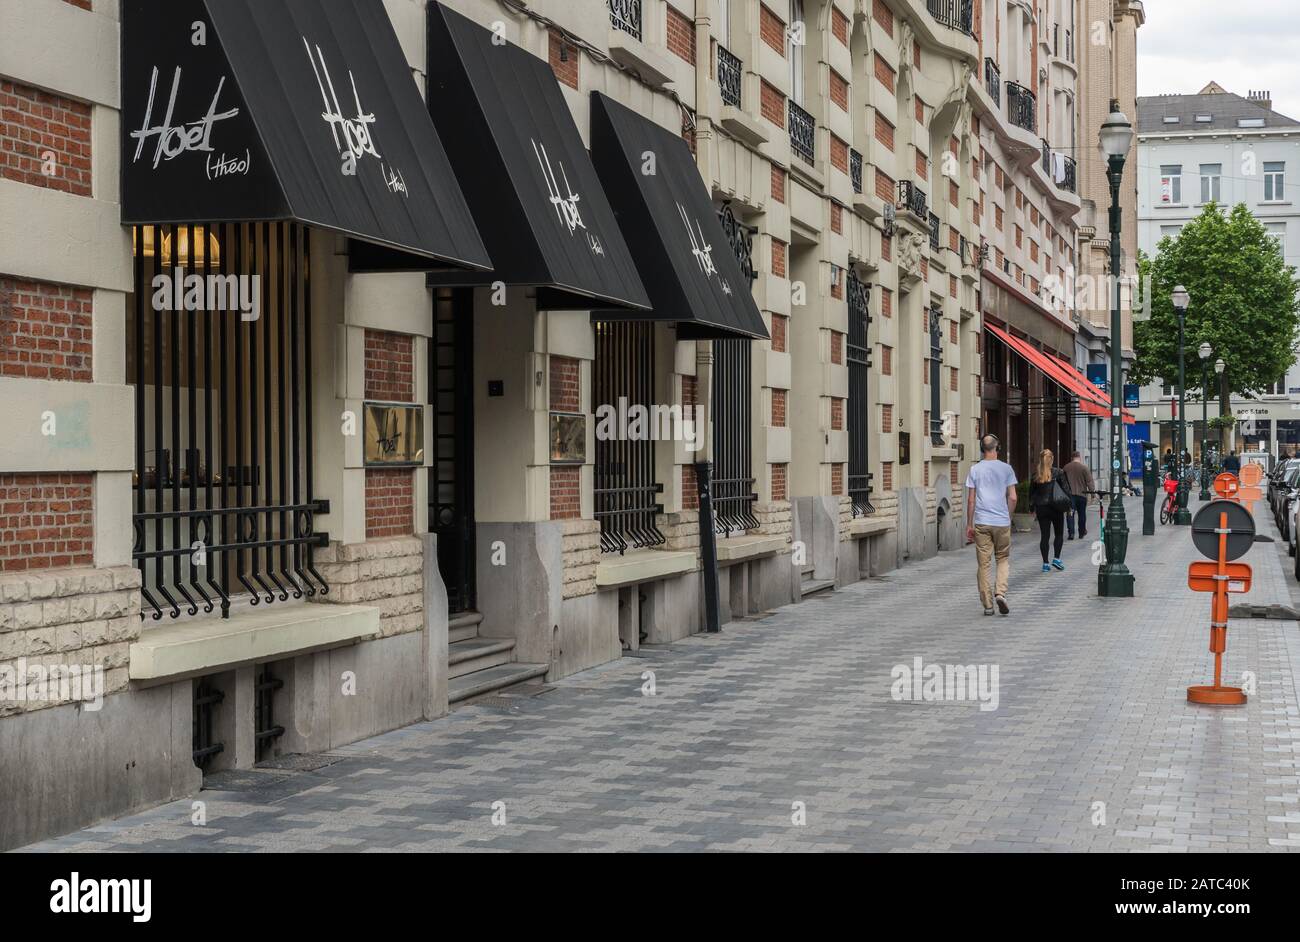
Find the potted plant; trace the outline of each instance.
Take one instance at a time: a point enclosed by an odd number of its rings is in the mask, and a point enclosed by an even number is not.
[[[1031,510],[1029,496],[1032,483],[1028,480],[1022,480],[1016,484],[1017,497],[1016,510],[1012,517],[1012,528],[1019,532],[1028,532],[1033,529],[1035,517]]]

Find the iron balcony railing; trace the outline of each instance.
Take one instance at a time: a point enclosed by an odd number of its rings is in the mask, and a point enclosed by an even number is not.
[[[729,204],[723,204],[717,211],[719,221],[740,266],[742,274],[752,281],[756,279],[757,272],[752,259],[753,239],[757,232],[757,228],[744,225],[735,216]]]
[[[1075,159],[1065,155],[1062,159],[1064,166],[1063,179],[1057,183],[1061,188],[1070,192],[1076,192],[1077,181],[1076,183],[1077,165]]]
[[[1036,134],[1036,99],[1033,92],[1017,83],[1008,81],[1005,85],[1007,94],[1007,116],[1009,121],[1016,126]]]
[[[869,324],[871,320],[869,310],[870,286],[858,279],[855,270],[850,266],[847,277],[848,332],[846,347],[846,359],[848,371],[848,387],[847,420],[849,461],[847,486],[854,517],[874,513],[875,509],[871,504],[872,476],[869,470],[870,414],[868,397],[870,361]]]
[[[1046,139],[1041,139],[1041,160],[1040,164],[1043,171],[1050,179],[1052,174],[1052,150],[1049,143]]]
[[[815,122],[812,115],[794,102],[788,101],[788,127],[791,149],[798,156],[810,164],[814,162],[815,156]]]
[[[291,223],[232,223],[203,226],[144,226],[133,229],[134,289],[128,321],[128,377],[135,390],[135,466],[133,480],[133,560],[142,573],[142,619],[228,611],[236,600],[256,605],[326,594],[330,590],[314,564],[314,550],[328,544],[328,534],[315,531],[316,516],[329,513],[329,504],[313,496],[313,435],[312,304],[308,269],[310,229]],[[219,287],[196,309],[181,310],[156,300],[155,279],[160,277],[188,283],[191,278]],[[240,297],[257,292],[257,318],[248,321],[239,306],[217,298]]]
[[[930,436],[932,445],[940,447],[945,444],[943,424],[941,379],[942,369],[942,311],[938,308],[932,308],[929,317],[930,351]]]
[[[638,40],[642,39],[642,0],[607,0],[611,23],[614,28],[634,36]]]
[[[927,7],[930,14],[940,24],[959,31],[969,36],[973,36],[973,0],[927,0]]]
[[[910,212],[918,218],[924,220],[929,216],[927,194],[910,180],[899,181],[898,189],[897,209]]]
[[[863,161],[862,154],[854,149],[850,149],[849,158],[849,169],[852,188],[854,193],[863,193]]]
[[[1050,180],[1060,189],[1070,192],[1076,192],[1076,178],[1077,166],[1074,158],[1054,152],[1046,140],[1043,139],[1041,167]],[[1059,175],[1057,171],[1058,161],[1061,169]]]
[[[726,49],[719,45],[717,49],[717,77],[723,104],[738,108],[742,107],[742,76],[743,72],[742,61]]]
[[[940,247],[940,220],[936,213],[931,212],[928,214],[929,232],[929,238],[931,249],[937,251]]]
[[[986,90],[996,106],[1001,106],[1001,86],[1000,71],[996,63],[992,58],[986,57],[984,61],[984,73]]]

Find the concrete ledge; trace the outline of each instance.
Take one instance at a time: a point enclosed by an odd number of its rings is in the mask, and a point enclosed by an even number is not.
[[[717,554],[719,563],[736,562],[776,553],[785,548],[787,541],[785,537],[760,534],[717,539]]]
[[[763,123],[745,111],[730,105],[724,105],[721,112],[720,123],[728,131],[747,143],[757,146],[770,140],[770,136]]]
[[[228,619],[205,619],[187,624],[149,630],[129,650],[129,678],[134,681],[153,682],[201,675],[239,665],[293,656],[353,642],[379,632],[379,610],[375,607],[316,604],[304,604],[289,606],[272,605],[261,611],[242,613]]]
[[[621,65],[636,71],[647,84],[656,87],[662,87],[673,80],[675,70],[674,65],[668,54],[644,43],[628,33],[611,27],[608,34],[609,56]]]
[[[695,552],[675,551],[639,550],[617,558],[603,559],[597,566],[596,581],[597,587],[611,587],[643,582],[692,571],[696,568],[696,556]]]
[[[851,538],[855,539],[886,532],[891,532],[897,529],[897,518],[885,518],[866,517],[853,520],[849,525],[848,531]]]

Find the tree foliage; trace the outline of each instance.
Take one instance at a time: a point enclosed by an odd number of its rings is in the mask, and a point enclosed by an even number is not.
[[[1131,382],[1146,384],[1158,379],[1176,384],[1178,372],[1178,326],[1170,295],[1175,285],[1182,284],[1191,296],[1185,319],[1184,359],[1187,389],[1199,389],[1201,372],[1197,348],[1205,341],[1215,350],[1210,359],[1223,358],[1232,392],[1254,395],[1276,382],[1293,363],[1300,332],[1300,305],[1295,268],[1286,265],[1280,245],[1242,203],[1227,211],[1212,202],[1177,235],[1161,238],[1155,257],[1139,259],[1139,272],[1152,292],[1150,320],[1134,322],[1135,361]],[[1210,373],[1211,397],[1217,394],[1216,376]]]

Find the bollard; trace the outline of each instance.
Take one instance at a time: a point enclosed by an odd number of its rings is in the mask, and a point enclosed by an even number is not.
[[[1248,564],[1233,562],[1247,552],[1253,543],[1255,532],[1253,517],[1244,506],[1229,499],[1221,498],[1204,505],[1191,522],[1194,546],[1213,561],[1190,563],[1188,573],[1188,586],[1194,591],[1211,593],[1210,649],[1215,658],[1213,685],[1196,685],[1187,687],[1187,701],[1196,703],[1228,705],[1244,704],[1247,698],[1242,688],[1222,685],[1222,661],[1226,648],[1229,606],[1228,594],[1249,592],[1252,580],[1252,570]],[[1227,474],[1216,477],[1215,490],[1221,494],[1237,491],[1236,478]]]

